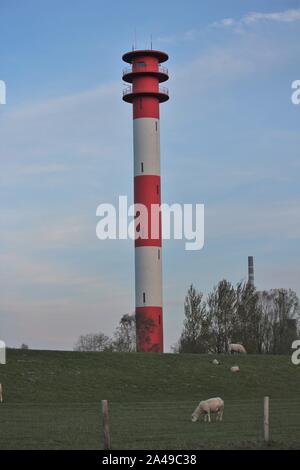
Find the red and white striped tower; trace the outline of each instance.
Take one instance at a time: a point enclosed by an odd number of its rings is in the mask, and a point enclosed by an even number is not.
[[[135,240],[135,287],[136,309],[137,339],[137,351],[146,352],[163,352],[163,320],[162,297],[162,250],[161,217],[151,219],[151,205],[161,205],[160,158],[159,104],[169,99],[168,90],[159,86],[159,83],[168,80],[168,70],[160,65],[169,58],[165,52],[153,50],[134,50],[123,55],[123,60],[131,65],[123,71],[123,80],[131,84],[123,91],[123,100],[133,104],[134,173],[134,203],[146,206],[148,210],[148,233],[145,238],[139,237]]]

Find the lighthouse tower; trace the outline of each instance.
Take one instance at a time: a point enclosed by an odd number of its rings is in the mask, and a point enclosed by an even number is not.
[[[123,100],[133,105],[134,176],[134,201],[136,209],[136,216],[139,216],[138,205],[141,204],[148,209],[148,218],[147,229],[136,226],[135,253],[135,294],[137,337],[137,351],[144,352],[163,352],[163,319],[162,296],[162,248],[161,219],[160,214],[156,217],[151,216],[151,207],[161,205],[160,156],[160,138],[159,109],[160,103],[167,101],[169,98],[167,89],[158,85],[168,79],[168,70],[160,65],[168,59],[168,55],[164,52],[153,50],[134,50],[123,55],[123,60],[131,65],[123,70],[123,80],[131,84],[123,90]]]

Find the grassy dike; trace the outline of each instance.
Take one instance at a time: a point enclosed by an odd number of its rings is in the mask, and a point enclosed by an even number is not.
[[[289,356],[218,356],[221,364],[217,366],[212,364],[213,355],[201,355],[97,353],[20,350],[7,350],[7,365],[0,367],[0,378],[4,391],[4,403],[0,405],[0,449],[48,449],[100,449],[102,444],[101,415],[101,399],[109,399],[112,447],[117,449],[134,448],[154,449],[251,448],[262,448],[262,400],[265,395],[270,396],[271,403],[270,414],[271,448],[300,448],[300,367],[292,365]],[[190,415],[199,400],[220,395],[225,401],[224,423],[190,423]],[[236,363],[240,366],[241,372],[233,375],[228,368]]]

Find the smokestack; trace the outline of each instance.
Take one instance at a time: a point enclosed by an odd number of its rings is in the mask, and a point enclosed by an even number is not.
[[[123,55],[123,60],[130,65],[123,72],[123,80],[131,84],[123,91],[123,101],[133,104],[134,164],[134,201],[135,205],[141,204],[146,207],[150,215],[152,205],[161,205],[160,162],[160,141],[159,112],[160,104],[169,99],[168,90],[158,84],[168,80],[168,70],[160,65],[168,59],[168,55],[162,51],[152,50],[134,50]],[[161,218],[157,222],[150,217],[148,236],[144,237],[138,236],[135,241],[135,282],[137,341],[137,352],[163,352],[163,317],[162,294],[162,245]],[[158,232],[159,236],[152,237],[152,229],[154,225],[154,232]]]
[[[248,256],[248,281],[249,285],[253,286],[254,288],[254,265],[253,256]]]

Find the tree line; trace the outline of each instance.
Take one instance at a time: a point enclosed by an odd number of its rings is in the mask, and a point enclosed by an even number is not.
[[[300,314],[299,305],[299,300],[295,292],[290,289],[272,289],[268,291],[258,291],[248,283],[238,283],[236,287],[226,280],[222,280],[208,295],[205,300],[203,293],[198,291],[191,285],[185,298],[184,309],[185,318],[182,332],[178,342],[173,349],[179,353],[228,353],[229,343],[243,343],[248,353],[259,354],[265,353],[270,354],[290,354],[292,341],[297,338],[299,333],[298,328]]]
[[[274,289],[263,291],[258,291],[248,283],[239,283],[235,286],[226,280],[221,280],[206,297],[192,285],[189,288],[184,301],[184,319],[182,332],[177,343],[172,349],[175,353],[228,353],[229,343],[242,343],[249,354],[290,354],[292,342],[300,336],[298,327],[300,316],[299,300],[295,292],[290,289]],[[74,350],[81,351],[124,352],[136,352],[136,323],[134,314],[127,314],[122,317],[111,338],[101,332],[81,335],[75,345]]]
[[[101,332],[97,333],[92,333],[80,336],[74,347],[74,351],[88,351],[111,352],[136,352],[136,333],[135,314],[124,314],[122,317],[111,338]]]

